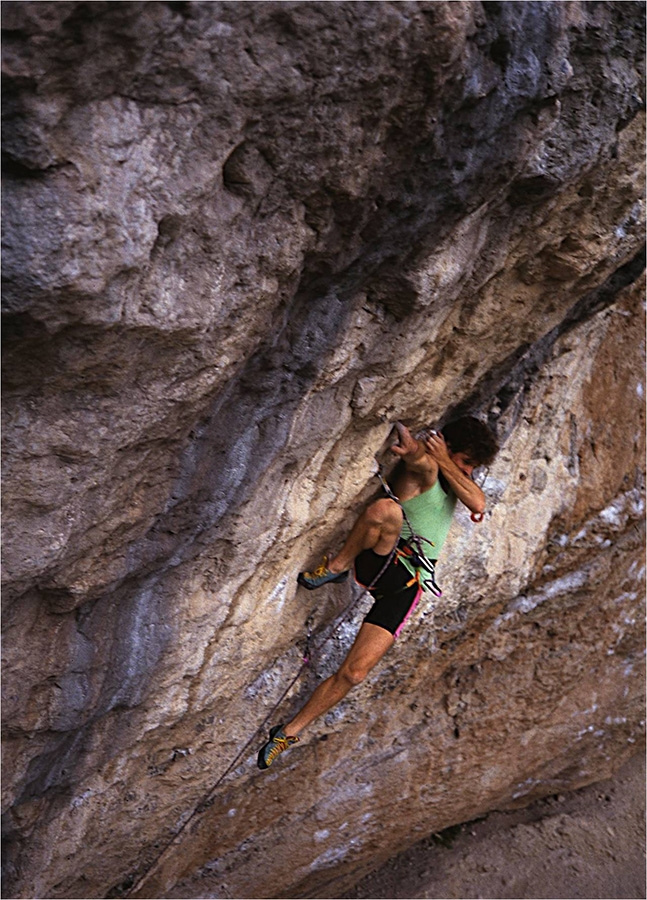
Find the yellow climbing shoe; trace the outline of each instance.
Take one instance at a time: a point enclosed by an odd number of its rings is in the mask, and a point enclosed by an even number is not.
[[[259,751],[257,763],[260,769],[265,769],[269,768],[278,756],[292,745],[299,742],[299,738],[295,736],[287,736],[283,730],[284,725],[280,724],[270,729],[269,736],[269,740]]]
[[[298,574],[297,580],[299,584],[310,590],[316,589],[327,583],[340,583],[346,581],[348,577],[348,570],[341,573],[335,573],[330,571],[327,566],[328,562],[328,557],[324,556],[321,564],[312,572],[302,572]]]

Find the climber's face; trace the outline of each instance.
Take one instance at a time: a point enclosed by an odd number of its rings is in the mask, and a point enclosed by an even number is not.
[[[470,478],[477,464],[471,457],[469,453],[465,452],[459,452],[455,453],[450,450],[449,455],[452,460],[463,474]]]

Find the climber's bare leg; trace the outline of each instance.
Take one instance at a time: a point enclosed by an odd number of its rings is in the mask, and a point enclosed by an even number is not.
[[[317,687],[309,700],[301,710],[284,728],[286,735],[295,736],[304,728],[343,699],[353,686],[360,684],[377,663],[393,645],[394,637],[390,632],[380,626],[369,623],[363,623],[353,644],[344,662],[338,671]]]
[[[352,687],[360,683],[390,648],[394,641],[393,635],[385,629],[371,623],[363,623],[345,660],[339,670],[320,685],[303,708],[284,728],[286,735],[295,736],[304,728],[343,699]],[[345,571],[351,567],[356,556],[365,549],[373,549],[377,554],[387,556],[396,545],[402,528],[403,514],[399,505],[391,499],[383,498],[372,503],[359,517],[340,552],[328,562],[328,568],[335,573]]]
[[[328,568],[333,572],[343,572],[351,567],[356,556],[363,550],[372,549],[379,555],[388,555],[397,542],[402,528],[403,514],[399,505],[391,499],[383,498],[372,503],[359,517],[340,552],[328,562]]]

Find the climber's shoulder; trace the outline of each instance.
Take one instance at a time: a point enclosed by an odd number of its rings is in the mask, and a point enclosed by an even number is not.
[[[405,501],[429,490],[436,484],[439,474],[439,468],[436,462],[428,457],[414,468],[400,463],[395,467],[390,480],[393,491],[401,501]]]

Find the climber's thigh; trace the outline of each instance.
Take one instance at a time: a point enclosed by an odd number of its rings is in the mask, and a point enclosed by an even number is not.
[[[355,558],[355,577],[358,583],[365,587],[372,585],[370,592],[375,601],[364,621],[381,627],[397,637],[403,625],[415,607],[418,599],[419,591],[417,583],[411,584],[412,576],[394,555],[386,567],[389,557],[377,554],[372,550],[365,550]],[[401,540],[398,545],[403,549],[407,543]]]
[[[388,631],[396,639],[405,623],[415,608],[419,599],[420,591],[417,584],[394,593],[385,593],[376,598],[374,603],[364,620],[365,623],[377,625]]]
[[[397,542],[402,528],[403,516],[401,507],[394,501],[388,498],[381,498],[370,505],[363,514],[365,524],[369,529],[369,533],[375,541],[375,534],[378,533],[377,542],[372,544],[374,550],[380,554],[388,554]]]

